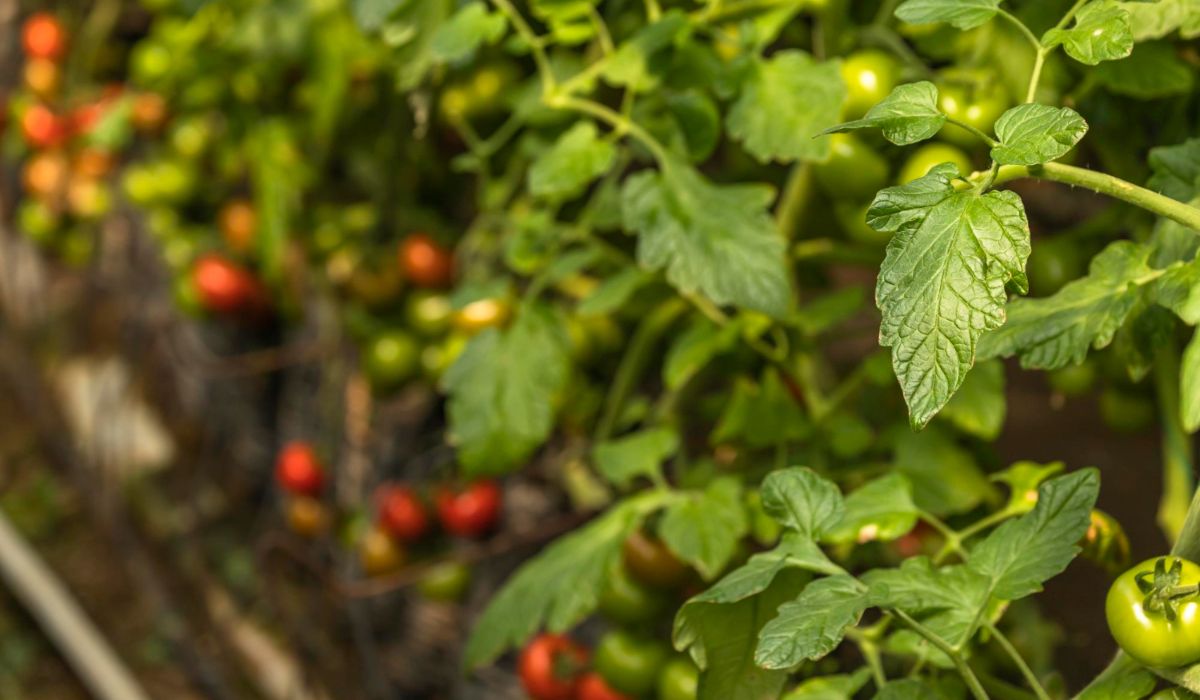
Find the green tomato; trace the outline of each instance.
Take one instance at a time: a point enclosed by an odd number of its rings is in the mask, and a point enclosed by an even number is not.
[[[935,143],[929,143],[915,150],[906,161],[901,169],[898,180],[900,184],[908,183],[925,175],[935,166],[947,162],[954,164],[958,169],[959,173],[964,176],[972,172],[973,168],[972,164],[966,153],[956,147],[947,144]]]
[[[443,602],[456,602],[462,599],[471,584],[471,571],[467,565],[456,561],[449,561],[432,566],[419,583],[419,590],[427,599]]]
[[[889,164],[884,158],[855,136],[843,133],[830,135],[830,156],[825,162],[814,164],[812,173],[821,187],[830,197],[857,201],[871,200],[887,183],[889,176]]]
[[[41,201],[31,199],[23,202],[18,212],[18,226],[20,231],[33,242],[44,245],[51,241],[61,224],[61,220],[54,210]]]
[[[968,125],[990,135],[995,122],[1010,106],[1008,96],[998,78],[990,73],[979,71],[959,70],[946,72],[947,81],[939,86],[938,107],[950,118]],[[954,124],[947,123],[939,133],[939,138],[964,148],[977,148],[983,143],[976,135]]]
[[[1082,276],[1085,271],[1085,262],[1077,244],[1065,239],[1051,239],[1033,244],[1026,268],[1030,291],[1034,296],[1048,296],[1056,292],[1068,283]]]
[[[1152,399],[1128,391],[1109,387],[1101,393],[1099,405],[1101,417],[1105,424],[1116,432],[1128,434],[1142,431],[1150,427],[1156,419],[1156,408]]]
[[[696,700],[698,689],[699,671],[695,665],[687,656],[674,656],[663,668],[659,675],[657,687],[657,700]]]
[[[122,188],[125,195],[132,203],[141,206],[147,206],[156,202],[159,198],[159,194],[156,177],[148,166],[131,166],[125,171],[122,181]]]
[[[835,218],[842,230],[850,240],[877,247],[884,246],[891,240],[891,233],[877,231],[867,224],[866,217],[871,201],[857,202],[846,200],[834,200],[833,207]]]
[[[174,63],[171,49],[163,44],[155,41],[142,41],[134,49],[130,57],[130,72],[136,82],[143,85],[154,85],[166,77],[170,72]]]
[[[196,184],[194,170],[188,164],[174,160],[164,160],[153,164],[149,175],[155,179],[154,185],[156,198],[162,201],[174,203],[179,203],[188,199],[193,192]]]
[[[1095,363],[1086,359],[1083,363],[1067,366],[1047,373],[1046,378],[1052,390],[1058,393],[1068,396],[1080,396],[1092,390],[1098,374]]]
[[[176,153],[185,158],[190,159],[197,158],[205,152],[211,143],[213,135],[213,129],[209,120],[202,116],[193,116],[181,120],[173,127],[169,136],[171,144]]]
[[[848,94],[843,110],[843,120],[851,120],[860,118],[872,107],[884,99],[897,84],[900,68],[898,61],[888,53],[873,49],[856,52],[846,57],[841,65],[841,73],[847,88]]]
[[[1200,585],[1200,565],[1174,557],[1157,557],[1145,561],[1129,569],[1114,581],[1107,595],[1105,609],[1110,632],[1119,645],[1130,657],[1147,666],[1161,668],[1173,668],[1200,660],[1200,596],[1192,595],[1174,601],[1176,615],[1174,620],[1169,620],[1165,611],[1152,603],[1147,606],[1148,591],[1143,590],[1138,581],[1140,575],[1144,583],[1153,583],[1156,564],[1161,558],[1169,571],[1178,561],[1181,575],[1178,586]]]
[[[396,388],[415,375],[419,366],[419,347],[415,340],[408,334],[402,331],[395,330],[382,333],[373,338],[363,350],[362,364],[364,372],[374,388],[385,391]]]
[[[662,642],[637,636],[622,630],[614,630],[605,635],[596,647],[593,659],[594,668],[615,690],[635,696],[645,696],[655,689],[659,670],[670,656],[670,650]]]
[[[437,337],[445,334],[450,328],[454,311],[452,304],[446,295],[431,290],[415,290],[407,296],[405,312],[408,328],[425,337]]]
[[[609,575],[599,597],[599,609],[602,614],[616,622],[629,625],[637,625],[654,619],[662,615],[669,604],[669,600],[661,591],[653,589],[633,579],[622,565],[618,564],[610,569]]]

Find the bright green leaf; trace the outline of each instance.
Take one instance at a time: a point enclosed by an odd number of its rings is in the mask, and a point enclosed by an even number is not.
[[[802,51],[789,50],[777,53],[770,59],[757,59],[744,79],[741,94],[729,112],[728,127],[730,134],[745,145],[747,151],[761,161],[823,160],[829,156],[828,139],[813,139],[816,135],[837,122],[846,96],[846,88],[836,62],[818,62]]]
[[[1042,40],[1044,45],[1052,47],[1062,44],[1068,55],[1080,62],[1089,65],[1095,65],[1103,61],[1125,58],[1132,52],[1134,41],[1129,11],[1115,0],[1102,0],[1084,5],[1076,15],[1072,26],[1065,29],[1051,29],[1045,33]]]
[[[1079,114],[1067,107],[1057,108],[1039,104],[1025,104],[1009,109],[996,121],[995,131],[1000,143],[991,149],[991,155],[994,161],[1003,165],[1037,165],[1052,161],[1064,155],[1079,142],[1088,129],[1087,124]]]
[[[833,543],[860,542],[875,540],[892,540],[909,532],[916,524],[918,510],[912,499],[911,487],[906,478],[897,472],[874,480],[859,488],[846,497],[843,518],[822,539]]]
[[[841,493],[836,484],[820,476],[810,468],[794,467],[772,472],[764,479],[761,489],[763,507],[771,517],[809,539],[818,539],[831,528],[839,523],[844,513],[844,505]]]
[[[1062,471],[1066,466],[1061,462],[1054,462],[1043,465],[1030,461],[1019,461],[1002,471],[993,475],[993,480],[1003,482],[1008,486],[1010,493],[1005,509],[1011,512],[1029,512],[1037,502],[1037,489],[1046,480]]]
[[[795,688],[783,696],[782,700],[846,700],[853,697],[866,683],[870,678],[870,671],[866,668],[861,668],[852,674],[838,674],[805,679]]]
[[[538,157],[529,170],[529,192],[535,196],[563,200],[570,199],[582,193],[589,183],[609,170],[616,156],[616,149],[610,141],[599,138],[595,125],[587,121],[580,121],[560,136],[553,146]]]
[[[1001,0],[907,0],[898,6],[895,12],[896,17],[909,24],[922,24],[938,22],[950,23],[959,29],[966,30],[979,26],[991,20],[996,14]]]
[[[880,128],[885,138],[897,145],[907,145],[930,138],[940,130],[946,121],[946,115],[941,112],[937,105],[938,95],[937,87],[931,82],[923,81],[897,86],[883,101],[872,107],[862,119],[840,124],[825,130],[823,134],[866,128]]]
[[[1192,38],[1200,28],[1200,4],[1193,0],[1158,0],[1154,2],[1122,2],[1121,4],[1130,14],[1133,37],[1137,42],[1164,37],[1179,29],[1183,38]]]
[[[988,602],[989,590],[989,579],[963,564],[935,568],[927,557],[920,556],[906,559],[899,568],[873,570],[862,576],[870,591],[870,605],[898,609],[914,615],[935,614],[925,618],[924,624],[952,645],[967,639],[973,632],[979,613]]]
[[[840,644],[848,627],[855,625],[869,604],[865,587],[851,576],[839,574],[814,581],[807,586],[795,600],[780,606],[777,616],[762,628],[754,657],[755,663],[766,669],[788,669],[807,659],[814,660],[824,657]]]
[[[749,530],[739,482],[732,478],[717,478],[703,492],[688,492],[685,498],[670,505],[659,523],[658,533],[666,546],[681,559],[693,565],[707,581],[722,571],[736,552],[738,542]]]
[[[449,62],[469,58],[480,46],[494,43],[502,37],[507,26],[506,18],[498,12],[492,13],[484,2],[474,2],[461,8],[444,24],[433,35],[430,49],[434,56],[440,60]]]
[[[652,275],[636,267],[626,267],[600,283],[596,289],[578,305],[577,310],[580,315],[591,316],[610,314],[621,307],[639,290],[654,280]]]
[[[621,488],[628,487],[639,475],[653,480],[659,478],[663,461],[675,453],[678,448],[678,438],[674,431],[664,428],[653,428],[595,445],[593,455],[598,470],[608,481]]]
[[[956,192],[950,182],[955,166],[945,163],[911,183],[882,190],[868,210],[868,223],[878,231],[894,233],[878,278],[876,297],[883,316],[879,343],[892,348],[892,365],[904,393],[913,426],[924,426],[956,392],[974,362],[976,344],[985,331],[1000,327],[1004,321],[1005,285],[1012,280],[1021,290],[1025,288],[1024,266],[1030,250],[1028,225],[1020,198],[1011,191],[995,191],[982,195],[972,191]]]

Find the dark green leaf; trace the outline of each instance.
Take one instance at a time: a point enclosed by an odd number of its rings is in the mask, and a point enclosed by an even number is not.
[[[1191,340],[1186,347],[1181,363],[1180,391],[1181,403],[1180,407],[1182,424],[1187,432],[1192,433],[1200,428],[1200,332],[1194,332]]]
[[[749,530],[742,498],[741,486],[735,478],[717,478],[702,492],[691,492],[682,500],[670,505],[660,521],[658,531],[664,543],[681,559],[693,565],[706,580],[712,579],[722,571],[736,552],[738,542]]]
[[[850,575],[839,574],[814,581],[807,586],[795,600],[779,607],[778,615],[761,628],[754,658],[756,664],[766,669],[789,669],[803,661],[820,659],[835,649],[843,639],[846,628],[855,625],[869,604],[866,588]]]
[[[432,38],[430,50],[437,59],[444,61],[456,61],[468,58],[481,46],[493,43],[502,37],[507,26],[506,18],[500,13],[490,13],[485,2],[473,2],[458,10],[448,21],[437,29]]]
[[[627,267],[606,279],[586,298],[577,307],[578,314],[591,316],[609,314],[620,308],[640,289],[652,281],[654,276],[636,267]]]
[[[966,512],[993,495],[993,488],[969,452],[961,448],[943,431],[932,426],[924,431],[917,433],[901,428],[898,435],[895,449],[896,469],[907,477],[912,486],[914,500],[918,507],[938,515]]]
[[[931,82],[923,81],[898,86],[881,102],[872,107],[862,119],[841,124],[825,130],[823,134],[866,128],[880,128],[885,138],[898,145],[907,145],[931,138],[945,125],[946,117],[939,109],[937,87]]]
[[[834,483],[818,475],[809,468],[794,467],[771,472],[762,483],[762,502],[767,513],[782,524],[796,531],[805,538],[818,539],[841,521],[844,513],[844,505],[841,493]]]
[[[753,447],[765,447],[800,439],[808,435],[811,427],[806,415],[781,380],[776,370],[769,368],[763,374],[762,384],[757,385],[748,378],[739,376],[733,390],[733,395],[727,404],[716,427],[710,436],[712,443],[739,440]]]
[[[985,440],[993,440],[998,437],[1003,426],[1006,412],[1004,364],[996,360],[978,361],[959,389],[939,415],[964,432]]]
[[[1042,40],[1044,45],[1051,47],[1061,44],[1068,55],[1084,64],[1095,65],[1103,61],[1121,59],[1130,55],[1134,44],[1130,15],[1123,5],[1115,0],[1102,0],[1084,5],[1076,15],[1072,26],[1065,29],[1052,29],[1046,32]]]
[[[733,348],[739,339],[740,327],[736,322],[720,326],[699,315],[684,332],[675,339],[667,353],[663,368],[663,381],[668,389],[677,389],[688,381],[718,355]]]
[[[653,428],[629,435],[616,440],[612,440],[595,444],[593,455],[598,470],[608,481],[621,488],[628,487],[639,475],[655,480],[661,473],[661,463],[675,453],[678,448],[678,438],[674,431],[664,428]]]
[[[729,112],[728,127],[730,134],[745,145],[747,151],[761,161],[823,160],[829,156],[829,140],[812,138],[837,122],[847,92],[836,62],[819,63],[801,51],[788,50],[777,53],[768,60],[757,59],[743,82],[741,94]]]
[[[1194,84],[1194,69],[1179,57],[1171,42],[1162,41],[1138,44],[1128,59],[1104,63],[1097,67],[1094,74],[1101,84],[1113,93],[1144,100],[1156,99],[1190,93]]]
[[[539,156],[529,170],[529,190],[532,195],[554,199],[570,199],[582,193],[589,183],[609,170],[616,156],[616,149],[609,140],[599,138],[595,125],[587,121],[580,121],[560,136],[553,146]]]
[[[996,121],[995,130],[1000,143],[991,149],[991,155],[994,161],[1003,165],[1037,165],[1052,161],[1066,154],[1087,132],[1087,124],[1079,114],[1067,107],[1057,108],[1039,104],[1023,104],[1008,110]]]
[[[653,87],[656,81],[652,80],[654,71],[652,63],[658,53],[672,44],[688,30],[689,24],[686,15],[676,9],[664,14],[658,21],[643,28],[629,40],[623,43],[607,61],[603,73],[605,79],[613,85],[634,87],[643,91]]]
[[[845,507],[842,520],[825,535],[824,540],[835,543],[878,540],[892,540],[908,532],[915,526],[917,519],[917,506],[913,503],[910,484],[902,474],[894,473],[869,482],[851,493],[845,500]]]
[[[1173,146],[1158,147],[1151,150],[1149,156],[1149,162],[1153,174],[1147,183],[1150,188],[1179,201],[1189,202],[1200,195],[1200,138],[1194,138]]]

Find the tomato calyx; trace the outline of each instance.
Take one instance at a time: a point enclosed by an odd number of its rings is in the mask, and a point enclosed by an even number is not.
[[[1200,594],[1200,584],[1180,585],[1183,565],[1181,560],[1174,558],[1168,570],[1167,565],[1167,557],[1157,559],[1153,572],[1143,571],[1136,574],[1134,580],[1138,588],[1145,596],[1143,607],[1146,611],[1162,613],[1168,621],[1173,622],[1178,618],[1177,605],[1181,600]]]

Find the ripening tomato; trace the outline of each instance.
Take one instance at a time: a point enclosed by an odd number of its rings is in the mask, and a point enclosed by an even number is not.
[[[58,92],[61,82],[61,70],[58,64],[48,59],[30,59],[25,65],[23,72],[23,80],[26,88],[33,94],[41,99],[50,99]]]
[[[621,563],[611,568],[599,597],[598,610],[606,617],[616,622],[628,625],[638,625],[654,619],[665,613],[670,602],[663,591],[651,587],[633,578]]]
[[[45,12],[39,12],[30,16],[26,21],[22,29],[22,45],[27,58],[57,60],[65,54],[67,43],[67,33],[61,22],[52,14]]]
[[[22,172],[22,182],[24,190],[29,196],[44,200],[53,200],[58,198],[64,193],[70,169],[66,156],[59,150],[45,150],[33,154],[25,163]]]
[[[165,124],[168,113],[168,106],[166,100],[161,94],[154,92],[141,92],[135,95],[131,104],[130,119],[135,129],[144,133],[155,133]]]
[[[690,569],[671,552],[661,540],[637,529],[624,542],[622,548],[622,560],[625,567],[635,579],[659,588],[672,589],[682,586],[690,578]]]
[[[70,121],[73,133],[87,135],[99,124],[106,114],[113,106],[116,99],[120,95],[122,88],[118,86],[108,86],[100,97],[81,104],[72,111]]]
[[[404,563],[406,557],[403,548],[387,533],[377,528],[370,528],[364,535],[359,544],[359,562],[363,573],[369,576],[378,576],[392,572],[400,568]]]
[[[658,677],[657,692],[657,700],[696,700],[698,691],[699,671],[691,659],[685,656],[675,656],[663,667]]]
[[[328,525],[328,516],[325,505],[311,496],[303,495],[290,495],[286,502],[286,519],[289,529],[303,537],[315,537],[323,533]]]
[[[72,176],[68,182],[66,195],[68,211],[77,218],[85,220],[94,220],[106,214],[111,210],[112,198],[107,184],[100,179],[82,176]]]
[[[115,158],[111,152],[101,147],[89,146],[80,149],[75,155],[72,166],[75,175],[90,178],[103,178],[113,170]]]
[[[900,70],[899,62],[889,54],[874,48],[856,52],[846,57],[841,64],[841,73],[848,92],[843,111],[843,118],[848,121],[861,118],[871,108],[888,96],[897,83]]]
[[[618,691],[609,684],[599,673],[590,672],[583,675],[580,679],[576,696],[576,700],[636,700],[631,696]]]
[[[405,315],[408,327],[420,335],[427,337],[437,337],[443,335],[450,327],[454,311],[449,298],[444,294],[428,290],[416,290],[408,295],[405,305]]]
[[[973,166],[966,153],[952,145],[940,143],[928,143],[915,150],[909,157],[901,169],[898,179],[900,184],[905,184],[924,176],[937,165],[948,162],[956,166],[960,174],[965,176],[972,172]]]
[[[414,489],[401,485],[385,485],[377,491],[376,502],[378,513],[378,520],[381,527],[395,537],[411,543],[421,538],[429,530],[429,519],[424,505]]]
[[[33,242],[40,244],[48,244],[61,227],[61,219],[57,211],[45,202],[34,199],[28,199],[20,203],[17,219],[18,230]]]
[[[454,535],[466,537],[478,537],[487,533],[495,527],[499,519],[502,505],[502,494],[497,482],[485,479],[474,482],[461,491],[455,492],[447,488],[442,489],[437,493],[436,502],[439,519],[444,529]]]
[[[428,599],[441,602],[456,602],[462,599],[471,584],[471,570],[466,564],[455,561],[447,561],[432,566],[422,578],[418,585],[420,592]]]
[[[280,488],[292,493],[314,495],[321,491],[324,481],[323,470],[319,459],[312,445],[303,441],[294,441],[285,445],[276,458],[275,477]]]
[[[1123,651],[1140,663],[1155,668],[1174,668],[1200,660],[1200,597],[1195,592],[1167,602],[1155,595],[1160,589],[1158,584],[1164,578],[1176,588],[1200,585],[1200,565],[1175,557],[1155,557],[1134,566],[1118,577],[1109,590],[1106,600],[1105,612],[1110,632]],[[1173,610],[1173,620],[1168,615],[1168,604]],[[1169,581],[1177,573],[1178,581]]]
[[[68,122],[44,105],[36,104],[27,108],[21,116],[21,128],[24,139],[31,147],[40,149],[52,147],[62,143],[68,138],[70,131]]]
[[[448,286],[452,280],[454,263],[451,251],[442,246],[425,233],[415,233],[406,237],[400,248],[400,267],[407,279],[417,286],[434,288]]]
[[[233,313],[258,309],[265,304],[265,295],[257,279],[246,269],[217,254],[207,254],[197,259],[193,264],[192,273],[194,284],[202,304],[207,310],[222,313]]]
[[[253,248],[258,224],[256,211],[251,202],[239,198],[227,202],[218,212],[218,227],[226,244],[230,249],[243,254],[250,252]]]
[[[518,661],[518,673],[523,687],[532,700],[573,700],[576,696],[580,672],[586,664],[588,655],[585,649],[564,636],[553,634],[541,634],[530,641],[522,651]]]
[[[419,344],[407,333],[400,330],[391,330],[375,335],[362,349],[362,369],[374,389],[383,392],[396,389],[415,376],[419,368]]]
[[[1127,535],[1119,522],[1110,515],[1098,509],[1094,509],[1090,512],[1088,529],[1080,543],[1082,556],[1114,574],[1128,567],[1130,555],[1130,545]]]

